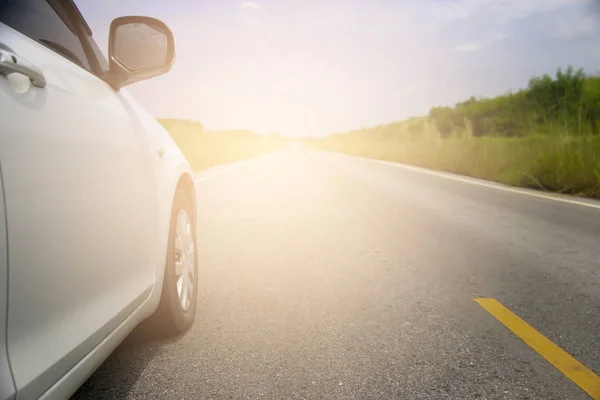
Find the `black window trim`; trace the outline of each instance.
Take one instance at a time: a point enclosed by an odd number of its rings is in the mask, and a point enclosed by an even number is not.
[[[75,4],[72,0],[44,0],[47,4],[54,12],[58,18],[65,26],[76,38],[82,47],[84,60],[75,55],[74,59],[55,47],[66,49],[59,43],[55,43],[43,40],[33,37],[18,29],[14,29],[19,33],[24,35],[82,69],[102,79],[106,71],[102,71],[101,65],[96,56],[89,40],[93,40],[91,35],[92,31]],[[86,60],[87,66],[81,63]],[[72,53],[68,48],[68,53]]]
[[[65,9],[70,19],[71,24],[75,27],[76,31],[75,33],[79,40],[83,48],[87,60],[91,70],[87,71],[102,79],[103,79],[106,72],[102,70],[101,65],[97,58],[90,42],[93,34],[89,26],[75,3],[71,0],[58,0]]]

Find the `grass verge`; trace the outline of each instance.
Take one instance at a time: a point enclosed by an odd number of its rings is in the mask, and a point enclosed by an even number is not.
[[[516,138],[484,137],[443,138],[425,134],[415,138],[379,140],[338,135],[336,137],[310,140],[306,145],[310,146],[365,157],[393,161],[500,182],[509,185],[595,198],[600,198],[600,136],[563,136],[555,135],[531,136]]]
[[[280,148],[285,145],[285,139],[277,135],[265,136],[242,130],[217,131],[213,132],[205,131],[200,123],[192,121],[177,119],[159,119],[158,121],[166,128],[185,156],[194,170],[201,170],[215,165],[228,163],[266,153]]]

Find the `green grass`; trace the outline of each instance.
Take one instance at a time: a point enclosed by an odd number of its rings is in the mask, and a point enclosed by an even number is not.
[[[335,137],[309,141],[307,145],[359,156],[399,162],[495,181],[510,185],[583,196],[600,198],[600,136],[570,136],[550,135],[515,138],[491,137],[482,137],[442,138],[424,133],[417,138],[397,138],[382,140],[374,140],[365,135],[358,137],[339,135]]]
[[[192,121],[177,119],[159,119],[160,123],[166,128],[189,162],[194,170],[201,170],[215,165],[233,162],[242,159],[252,157],[281,148],[285,143],[285,139],[278,137],[269,137],[242,130],[219,131],[213,132],[205,131],[200,123]]]
[[[473,96],[452,106],[433,107],[427,115],[389,124],[332,135],[326,138],[305,140],[307,145],[360,156],[394,161],[496,181],[510,185],[583,196],[600,198],[600,75],[590,75],[570,67],[565,70],[558,69],[554,78],[548,75],[532,77],[525,89],[492,98],[477,98]]]

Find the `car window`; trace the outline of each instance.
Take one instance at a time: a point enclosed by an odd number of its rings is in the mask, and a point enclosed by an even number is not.
[[[69,18],[66,10],[58,0],[3,0],[0,4],[0,21],[14,29],[39,42],[86,69],[92,71],[85,52],[76,30]]]

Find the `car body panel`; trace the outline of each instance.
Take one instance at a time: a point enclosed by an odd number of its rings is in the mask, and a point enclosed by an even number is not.
[[[16,392],[9,363],[6,345],[6,318],[8,295],[8,265],[7,242],[7,235],[6,216],[4,204],[4,196],[2,180],[2,168],[0,162],[0,295],[0,324],[0,400],[10,400],[15,398]]]
[[[124,90],[117,92],[97,77],[36,42],[0,23],[0,41],[43,71],[47,81],[45,89],[31,87],[26,93],[17,93],[6,78],[0,77],[0,106],[11,118],[6,119],[0,139],[0,161],[5,168],[4,181],[8,219],[9,285],[7,341],[8,353],[19,397],[36,398],[46,391],[46,396],[71,390],[73,384],[79,385],[78,377],[87,377],[134,326],[154,311],[160,300],[171,204],[180,176],[193,174],[185,159],[164,128],[153,118]]]
[[[164,261],[166,257],[166,247],[168,240],[171,212],[171,206],[175,198],[178,184],[181,179],[188,179],[194,181],[194,173],[185,157],[165,128],[138,103],[129,92],[124,92],[123,101],[132,116],[139,125],[139,129],[145,132],[157,151],[162,151],[162,165],[158,172],[158,182],[157,186],[160,212],[160,237],[157,245],[160,252],[158,258]],[[164,262],[158,263],[154,273],[156,281],[162,283],[164,272]],[[194,205],[196,204],[194,192],[188,194],[192,199]]]
[[[160,301],[161,296],[171,213],[171,207],[177,194],[178,183],[185,178],[193,181],[193,171],[178,147],[172,140],[166,130],[144,109],[127,93],[127,100],[146,131],[156,135],[154,139],[164,147],[164,179],[160,179],[159,187],[164,188],[160,195],[161,203],[160,219],[165,225],[159,240],[158,248],[162,259],[155,266],[155,282],[151,292],[136,309],[131,311],[123,322],[114,329],[92,350],[58,381],[40,397],[40,400],[58,400],[70,397],[77,389],[130,333],[137,325],[152,314],[156,309]],[[196,206],[195,193],[188,193],[195,198],[192,203]]]
[[[119,315],[115,317],[115,323],[122,318],[125,318],[121,323],[115,326],[109,324],[104,331],[98,333],[99,339],[102,335],[101,341],[57,381],[49,388],[45,392],[39,396],[39,400],[63,400],[68,398],[74,394],[77,390],[137,325],[153,312],[156,306],[152,307],[148,292],[144,292],[140,297],[140,300],[145,299],[136,309],[134,302]],[[109,334],[104,336],[105,332]]]

